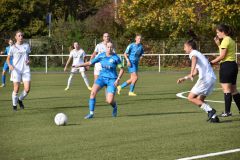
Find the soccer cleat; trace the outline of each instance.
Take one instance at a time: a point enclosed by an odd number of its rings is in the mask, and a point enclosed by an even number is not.
[[[13,111],[17,111],[17,106],[13,106]]]
[[[121,87],[121,86],[117,86],[117,92],[119,96],[122,88]]]
[[[89,114],[85,116],[84,119],[92,119],[94,116],[94,114]]]
[[[115,117],[117,117],[117,107],[114,107],[112,112],[112,116]]]
[[[3,84],[0,86],[2,88],[6,86],[7,85]]]
[[[208,111],[208,117],[207,121],[209,121],[212,117],[214,114],[215,116],[216,110],[214,109],[210,110],[212,111]]]
[[[24,105],[22,101],[20,100],[18,100],[18,101],[20,108],[20,109],[24,109]]]
[[[89,91],[90,90],[91,92],[92,88],[91,87],[87,87]]]
[[[220,122],[218,116],[214,117],[216,118],[211,118],[210,122],[213,123],[219,123]]]
[[[227,117],[232,116],[232,113],[230,112],[224,112],[219,116],[222,117]]]
[[[129,96],[138,96],[133,92],[129,92]]]
[[[65,91],[69,90],[69,87],[67,87],[64,89]]]

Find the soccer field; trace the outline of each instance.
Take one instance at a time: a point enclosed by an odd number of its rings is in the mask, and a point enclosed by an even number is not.
[[[176,84],[176,79],[186,74],[182,73],[169,73],[147,72],[139,72],[139,79],[135,91],[139,95],[136,97],[128,97],[128,88],[122,90],[121,95],[116,95],[119,110],[117,119],[111,117],[112,108],[105,103],[104,90],[101,90],[97,98],[95,119],[85,120],[83,118],[88,112],[88,100],[90,92],[87,89],[80,75],[75,75],[72,85],[69,91],[64,91],[69,74],[32,74],[32,88],[30,93],[24,102],[26,109],[24,110],[12,111],[11,95],[12,93],[12,86],[9,81],[6,88],[0,88],[0,160],[82,160],[106,160],[110,159],[129,160],[161,160],[175,159],[218,152],[240,148],[240,116],[234,103],[232,106],[233,117],[220,118],[221,123],[215,124],[206,122],[207,116],[203,111],[184,99],[176,97],[177,93],[189,90],[194,83],[189,81],[180,85]],[[64,112],[68,117],[68,125],[59,127],[54,124],[54,116],[60,112]],[[240,159],[240,152],[205,158],[212,160],[236,160]],[[221,90],[217,90],[207,99],[219,101],[223,101],[223,96]],[[223,111],[224,107],[223,103],[208,102],[215,108],[219,114]],[[91,72],[87,72],[91,82],[93,82],[93,77]],[[128,74],[125,74],[121,82],[128,78]],[[220,87],[218,82],[216,88]]]

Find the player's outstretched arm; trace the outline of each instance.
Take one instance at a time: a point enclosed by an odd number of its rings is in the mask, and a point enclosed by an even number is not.
[[[91,66],[92,63],[89,61],[90,62],[85,62],[84,64],[72,66],[72,67],[79,68],[77,67],[82,67]]]

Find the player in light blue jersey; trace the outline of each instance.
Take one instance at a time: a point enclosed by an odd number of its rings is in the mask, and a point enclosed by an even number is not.
[[[105,86],[107,87],[107,90],[106,101],[113,107],[112,116],[115,117],[117,116],[117,104],[115,100],[114,99],[115,94],[117,85],[118,85],[121,78],[124,72],[120,57],[115,53],[113,51],[113,45],[110,41],[107,44],[107,51],[99,54],[99,55],[90,61],[83,64],[76,66],[72,66],[75,67],[84,67],[88,66],[93,65],[99,62],[101,63],[102,69],[92,88],[89,101],[89,108],[90,112],[86,117],[85,115],[85,119],[90,119],[94,117],[94,112],[96,100],[96,96],[99,90]],[[117,66],[120,70],[119,75],[118,75],[116,70]]]
[[[2,77],[2,85],[0,87],[5,87],[6,83],[6,72],[9,71],[9,68],[7,63],[6,60],[3,66]],[[8,53],[10,49],[10,48],[13,44],[13,42],[10,38],[8,41],[9,46],[7,47],[6,48],[4,52],[3,53],[4,55],[8,55]],[[12,65],[12,59],[11,57],[10,62]]]
[[[129,79],[120,86],[117,87],[118,91],[118,94],[120,94],[121,89],[122,89],[129,85],[130,84],[129,96],[136,96],[136,94],[134,92],[135,85],[138,79],[138,65],[140,60],[141,60],[144,53],[143,47],[141,43],[141,35],[136,35],[135,39],[135,43],[131,43],[130,46],[129,44],[124,54],[125,58],[127,62],[128,70],[130,74],[130,79]]]

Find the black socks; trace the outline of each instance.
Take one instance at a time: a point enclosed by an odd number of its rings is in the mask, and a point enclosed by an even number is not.
[[[225,107],[225,112],[228,113],[230,112],[231,108],[232,98],[232,94],[230,93],[224,93]],[[240,103],[240,98],[239,101]]]

